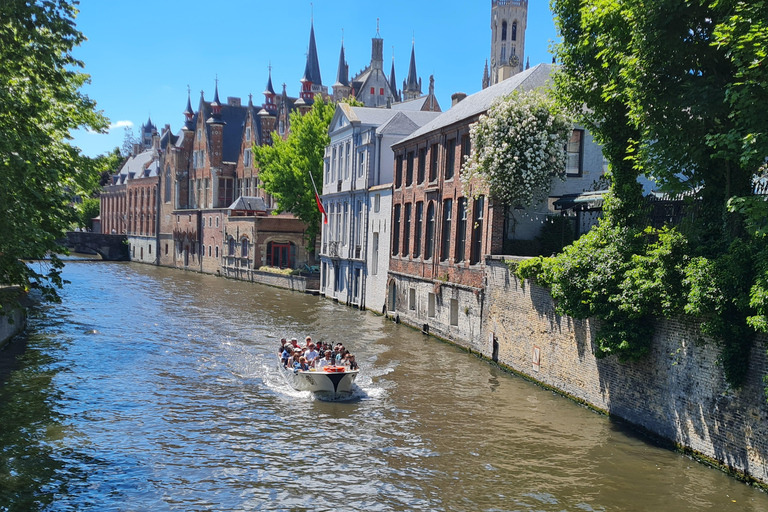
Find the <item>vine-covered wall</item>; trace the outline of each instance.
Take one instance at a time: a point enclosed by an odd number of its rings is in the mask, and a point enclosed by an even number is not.
[[[650,353],[639,361],[623,364],[614,357],[598,359],[594,356],[594,322],[576,320],[556,314],[553,301],[547,290],[529,282],[521,283],[509,270],[502,257],[489,259],[486,268],[486,290],[482,335],[471,340],[469,346],[474,350],[569,396],[631,423],[670,441],[702,458],[733,470],[768,486],[768,408],[764,378],[768,375],[767,336],[759,335],[752,350],[750,367],[743,387],[737,391],[729,388],[718,360],[720,349],[711,342],[707,343],[695,324],[680,320],[657,319]]]

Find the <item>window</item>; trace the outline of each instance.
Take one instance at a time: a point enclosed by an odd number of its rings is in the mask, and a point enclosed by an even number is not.
[[[512,41],[516,41],[517,31],[517,23],[516,21],[512,23],[511,39]]]
[[[234,256],[235,254],[235,239],[231,237],[230,237],[228,241],[228,255],[230,256]]]
[[[428,293],[428,316],[429,318],[433,318],[435,317],[436,295],[432,292]]]
[[[170,165],[167,165],[166,170],[165,176],[164,197],[164,201],[167,203],[171,201],[171,170]]]
[[[416,292],[415,288],[410,288],[409,291],[409,310],[414,311],[416,310]]]
[[[467,133],[462,136],[461,147],[461,153],[462,157],[460,163],[461,166],[466,162],[471,152],[471,141],[470,134]]]
[[[345,171],[345,179],[348,179],[350,176],[350,169],[352,165],[351,158],[351,146],[350,142],[347,142],[346,147]]]
[[[167,243],[165,245],[165,255],[168,255],[169,249],[169,247]]]
[[[418,259],[421,255],[422,234],[423,216],[423,202],[416,202],[415,224],[415,228],[413,257]]]
[[[443,204],[443,220],[441,242],[441,251],[440,260],[444,261],[448,260],[450,252],[450,239],[451,231],[452,209],[452,199],[446,199]]]
[[[458,200],[457,224],[455,262],[459,262],[464,261],[465,257],[466,243],[467,219],[468,211],[467,212],[468,199],[463,197]]]
[[[507,22],[503,20],[502,25],[501,40],[504,41],[506,41],[507,37]]]
[[[434,202],[430,202],[428,206],[426,223],[427,222],[425,245],[425,250],[424,259],[430,259],[433,257],[434,249],[435,216],[435,211]]]
[[[484,205],[484,196],[480,196],[474,201],[473,212],[474,221],[473,226],[472,249],[470,264],[477,264],[482,258],[483,227]]]
[[[250,149],[245,149],[244,152],[244,166],[246,167],[250,167],[252,163],[252,150]]]
[[[397,256],[399,252],[400,223],[401,205],[397,204],[394,208],[393,217],[392,242],[392,255]]]
[[[583,130],[573,130],[571,138],[567,145],[567,155],[566,174],[569,176],[582,176],[582,170],[583,138]]]
[[[375,95],[375,88],[373,87],[370,88],[370,93],[371,95]]]
[[[411,221],[412,205],[413,204],[409,203],[405,205],[404,223],[403,236],[403,242],[402,255],[407,256],[410,250],[410,233]]]
[[[208,255],[210,258],[212,251],[212,246],[209,245],[208,248]]]
[[[381,195],[379,194],[375,194],[374,199],[374,206],[373,208],[375,213],[379,213],[380,211],[380,201]]]
[[[241,242],[241,257],[246,258],[248,257],[249,246],[249,242],[247,238],[243,238]]]
[[[402,155],[397,155],[395,163],[395,188],[400,188],[402,184],[402,169],[403,159]]]
[[[246,127],[245,134],[245,139],[246,141],[250,141],[251,139],[251,127]]]
[[[379,235],[378,231],[373,233],[372,248],[372,253],[373,255],[371,263],[371,271],[372,275],[377,275],[378,267],[379,240]]]
[[[353,220],[355,224],[355,237],[354,244],[359,247],[361,246],[362,242],[362,235],[363,213],[363,200],[358,200],[356,204],[356,212],[355,216]]]
[[[438,154],[439,156],[438,148],[439,148],[438,144],[432,144],[430,151],[430,163],[429,182],[433,182],[437,180],[438,164]]]
[[[347,245],[348,239],[348,229],[347,229],[349,213],[349,203],[344,201],[343,210],[343,215],[342,219],[343,225],[342,227],[343,245]]]
[[[217,245],[215,248],[215,257],[218,258],[219,256],[219,248]]]
[[[406,157],[407,161],[406,166],[406,184],[405,182],[406,187],[411,186],[413,182],[414,160],[414,152],[408,152]]]
[[[359,152],[358,155],[358,176],[361,177],[363,176],[365,172],[366,154],[365,152]]]
[[[506,58],[507,53],[507,49],[506,44],[504,44],[501,49],[501,61],[503,64],[506,63],[507,57]]]
[[[219,178],[218,205],[218,207],[227,207],[233,203],[234,199],[234,180],[231,178]]]
[[[445,181],[452,180],[454,175],[455,153],[456,143],[456,139],[450,139],[446,145],[446,153],[445,176]]]
[[[201,246],[201,257],[204,257],[205,255],[205,247],[206,247],[203,243]]]
[[[331,179],[334,180],[336,179],[337,157],[337,149],[335,146],[332,150],[331,165]]]
[[[218,228],[219,226],[219,219],[220,218],[216,217],[215,222],[216,227]]]
[[[417,184],[421,184],[424,182],[426,169],[426,148],[422,148],[419,150],[418,163]]]

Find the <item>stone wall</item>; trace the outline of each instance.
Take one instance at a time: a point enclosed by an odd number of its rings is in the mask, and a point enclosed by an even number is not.
[[[251,281],[294,291],[307,292],[307,290],[315,290],[319,289],[319,273],[308,277],[295,275],[287,275],[268,272],[253,271]]]
[[[764,484],[768,484],[768,404],[764,390],[763,377],[768,374],[767,337],[759,337],[751,355],[752,363],[745,386],[739,390],[728,389],[718,360],[718,348],[712,343],[704,343],[696,326],[681,320],[658,319],[651,353],[640,362],[621,364],[614,357],[599,359],[594,357],[594,322],[576,320],[555,314],[553,301],[547,290],[528,282],[523,286],[508,270],[501,258],[492,258],[486,264],[487,292],[483,323],[483,335],[469,341],[468,346],[510,368],[592,406],[631,423],[687,449],[746,475]]]
[[[26,324],[26,314],[24,308],[16,308],[8,313],[8,316],[0,315],[0,349],[2,349],[10,340],[24,329]],[[17,287],[0,287],[0,300],[3,300],[20,295],[20,289]]]

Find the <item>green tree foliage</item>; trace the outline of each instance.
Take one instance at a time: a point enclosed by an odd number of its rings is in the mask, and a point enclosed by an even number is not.
[[[466,195],[473,196],[486,193],[496,201],[511,206],[529,206],[537,204],[546,198],[551,186],[553,177],[564,177],[566,154],[564,150],[572,127],[570,121],[544,91],[521,92],[517,91],[506,97],[496,100],[489,109],[471,128],[472,151],[463,166],[461,176],[462,186]]]
[[[768,154],[768,118],[754,106],[766,104],[768,79],[765,57],[768,45],[768,3],[762,0],[650,0],[553,0],[552,5],[562,42],[555,49],[562,68],[556,79],[558,96],[603,145],[610,167],[611,189],[601,224],[554,259],[539,258],[520,264],[516,272],[521,278],[530,277],[551,288],[560,312],[579,318],[593,317],[600,320],[597,356],[614,354],[623,359],[635,359],[647,352],[652,336],[650,317],[690,315],[701,323],[701,331],[721,344],[725,377],[734,388],[743,384],[755,331],[768,331],[768,251],[765,242],[765,201],[752,196],[752,184]],[[645,173],[671,192],[695,191],[700,199],[694,222],[661,230],[645,228],[648,221],[640,198],[637,178]]]
[[[72,50],[85,39],[76,28],[74,20],[77,12],[72,1],[62,0],[33,1],[5,0],[0,3],[0,145],[0,284],[40,287],[47,299],[58,300],[56,289],[62,285],[60,274],[61,262],[54,256],[51,264],[43,267],[27,266],[21,258],[38,259],[63,249],[56,243],[75,219],[76,211],[70,200],[93,185],[92,168],[69,142],[71,130],[84,126],[99,131],[106,129],[107,121],[95,108],[95,103],[79,91],[88,76],[76,70],[83,65],[72,56]]]
[[[276,133],[272,133],[272,145],[253,146],[254,161],[258,164],[261,186],[274,197],[277,203],[276,213],[290,212],[303,221],[307,226],[305,234],[310,249],[314,248],[314,242],[320,230],[321,215],[318,209],[312,184],[312,176],[316,184],[323,184],[323,167],[325,147],[330,143],[328,129],[335,111],[335,105],[324,101],[317,96],[311,110],[303,116],[295,110],[290,116],[290,133],[285,140]]]

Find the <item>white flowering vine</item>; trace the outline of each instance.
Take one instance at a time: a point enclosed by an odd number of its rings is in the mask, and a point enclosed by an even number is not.
[[[496,100],[485,115],[472,125],[470,131],[472,150],[462,169],[461,178],[464,194],[468,196],[476,196],[484,192],[495,200],[505,204],[527,206],[536,204],[548,196],[552,177],[565,177],[566,145],[571,135],[572,125],[566,116],[545,93],[534,91],[524,92],[516,91],[509,96]]]

